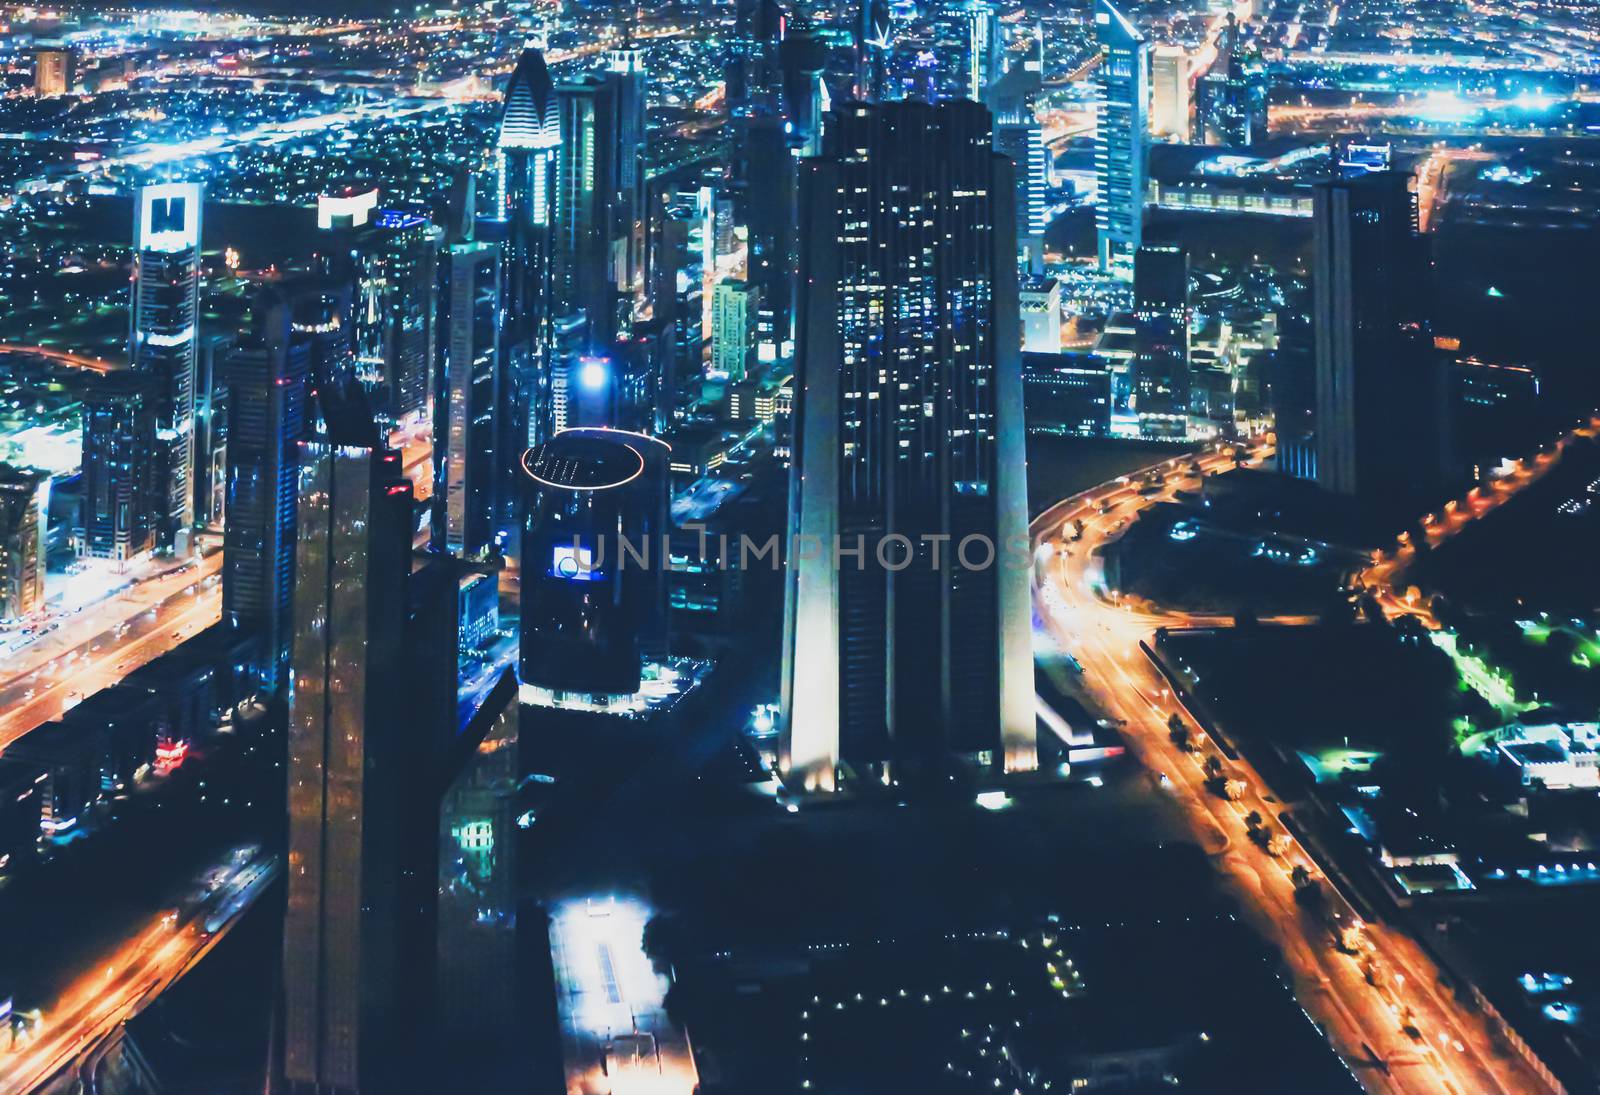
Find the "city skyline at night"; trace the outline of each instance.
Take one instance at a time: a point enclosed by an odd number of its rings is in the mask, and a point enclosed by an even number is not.
[[[1158,1091],[1532,1095],[1600,1091],[1600,964],[1582,942],[1600,907],[1600,376],[1587,326],[1600,278],[1600,8],[1583,0],[910,0],[338,5],[269,1],[0,9],[0,1090],[387,1095],[442,1091],[678,1095]]]

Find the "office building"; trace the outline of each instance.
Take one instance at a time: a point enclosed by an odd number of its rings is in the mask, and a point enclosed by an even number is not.
[[[82,418],[82,531],[80,554],[124,564],[150,552],[154,548],[157,506],[168,498],[164,491],[159,492],[155,476],[156,432],[152,377],[124,371],[99,377],[84,394]]]
[[[1022,347],[1025,352],[1053,354],[1059,353],[1062,345],[1061,324],[1061,288],[1057,278],[1046,276],[1028,276],[1019,281],[1019,302],[1023,336]]]
[[[608,52],[604,73],[589,73],[555,88],[562,148],[556,202],[555,293],[560,312],[581,311],[588,321],[590,348],[606,348],[633,311],[633,299],[644,288],[645,182],[642,156],[646,131],[643,53],[629,45]]]
[[[856,0],[855,25],[853,29],[855,80],[854,92],[856,98],[873,102],[883,96],[887,82],[887,66],[894,42],[893,12],[889,0]]]
[[[138,190],[129,359],[133,370],[153,377],[151,395],[156,427],[154,473],[159,495],[154,501],[158,546],[185,554],[194,514],[193,479],[193,446],[199,310],[202,197],[202,184],[182,182],[147,185]]]
[[[436,545],[462,558],[482,558],[495,543],[497,509],[500,390],[498,380],[500,316],[501,252],[498,245],[483,241],[457,243],[447,248],[443,260],[447,282],[441,294],[439,328],[442,340],[441,390],[435,400],[433,529]]]
[[[1433,349],[1428,305],[1429,261],[1426,240],[1418,229],[1416,198],[1405,172],[1377,172],[1319,184],[1315,191],[1313,287],[1316,382],[1316,477],[1323,489],[1372,503],[1427,496],[1444,485],[1447,467],[1448,415],[1445,371]]]
[[[1176,245],[1146,244],[1136,252],[1134,271],[1134,354],[1131,369],[1133,408],[1138,414],[1141,436],[1152,439],[1181,439],[1186,437],[1190,398],[1190,356],[1189,263],[1187,251]]]
[[[1152,135],[1183,144],[1189,143],[1191,136],[1192,95],[1191,90],[1191,58],[1184,48],[1174,45],[1159,45],[1154,48],[1151,61],[1152,107],[1150,122]]]
[[[293,331],[286,303],[264,296],[258,303],[255,330],[228,357],[224,370],[229,392],[228,519],[224,529],[223,619],[257,636],[261,653],[258,676],[268,691],[287,683],[295,575],[298,443],[307,436],[307,402],[310,390],[310,341]]]
[[[1056,352],[1036,353],[1024,351],[1022,358],[1024,397],[1027,427],[1031,431],[1075,436],[1102,437],[1110,434],[1111,386],[1112,374],[1104,362],[1091,355]]]
[[[769,113],[749,119],[743,136],[750,155],[750,174],[741,193],[746,229],[746,279],[755,291],[755,348],[757,360],[769,363],[792,354],[792,317],[796,168],[782,116]]]
[[[227,490],[228,384],[225,374],[225,360],[235,345],[235,337],[229,332],[212,332],[202,335],[198,350],[194,445],[194,519],[197,526],[213,530],[220,529],[224,523]]]
[[[319,223],[330,237],[324,242],[330,281],[349,298],[347,343],[353,373],[370,394],[372,404],[386,426],[419,421],[427,413],[435,364],[438,276],[436,268],[441,232],[422,216],[378,207],[379,192],[372,188],[355,188],[353,192],[318,196]]]
[[[560,114],[553,86],[541,52],[534,48],[524,49],[504,94],[496,150],[499,178],[498,217],[505,226],[502,301],[505,316],[501,336],[501,423],[507,452],[544,439],[552,432],[548,418],[554,292],[556,200],[561,139]],[[514,461],[504,461],[502,490],[507,499],[516,497]]]
[[[783,83],[783,98],[793,147],[799,156],[811,156],[820,152],[823,121],[829,105],[828,94],[823,77],[827,62],[827,45],[820,32],[797,13],[788,24],[779,47],[779,54]]]
[[[1266,68],[1258,50],[1241,45],[1238,22],[1230,11],[1217,40],[1216,58],[1208,71],[1196,84],[1196,117],[1205,143],[1243,149],[1268,138],[1268,93]]]
[[[45,537],[50,477],[48,472],[0,463],[0,620],[18,619],[43,608],[45,596]]]
[[[63,46],[39,46],[34,51],[34,89],[36,96],[51,97],[71,94],[76,82],[75,67],[75,53],[71,48]]]
[[[735,382],[744,379],[755,357],[756,317],[759,294],[750,284],[732,279],[724,279],[717,284],[713,294],[712,351],[711,367],[713,372]]]
[[[997,8],[986,0],[961,0],[949,10],[963,46],[958,94],[974,101],[983,102],[988,86],[1001,75],[1004,44]]]
[[[953,753],[1005,772],[1036,766],[1027,560],[1014,557],[1026,523],[1013,164],[991,148],[989,111],[970,101],[878,105],[852,102],[829,116],[823,157],[802,163],[800,304],[789,526],[791,543],[817,544],[817,551],[792,550],[786,580],[780,769],[786,784],[811,791],[833,790],[843,775],[902,777],[938,771]],[[976,537],[995,546],[994,555],[932,550],[941,537],[954,546]]]
[[[663,540],[666,533],[667,445],[643,435],[608,429],[573,429],[524,454],[525,489],[529,492],[523,538],[520,672],[524,702],[629,712],[640,686],[645,658],[664,653],[665,603]]]
[[[1098,86],[1095,161],[1098,190],[1096,221],[1100,269],[1125,274],[1131,273],[1132,259],[1142,240],[1142,217],[1146,186],[1147,113],[1149,98],[1149,47],[1144,37],[1109,0],[1096,0],[1093,17],[1102,60],[1097,71]]]
[[[1016,166],[1017,186],[1016,205],[1017,235],[1024,268],[1031,275],[1042,275],[1044,268],[1044,236],[1050,222],[1048,191],[1050,153],[1044,142],[1042,127],[1030,102],[1024,99],[996,110],[994,130],[994,149],[1012,160]]]
[[[380,1080],[395,1061],[396,1025],[402,1021],[399,894],[403,771],[404,637],[411,550],[412,487],[402,476],[398,454],[380,448],[371,418],[323,399],[326,438],[300,443],[292,690],[288,739],[288,891],[283,940],[283,1071],[291,1090],[347,1092],[389,1090]]]

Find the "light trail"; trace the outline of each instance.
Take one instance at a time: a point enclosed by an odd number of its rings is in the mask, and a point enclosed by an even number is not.
[[[1166,719],[1182,709],[1166,681],[1141,651],[1140,644],[1155,626],[1218,626],[1222,620],[1145,606],[1133,611],[1105,601],[1094,554],[1121,531],[1124,518],[1153,503],[1170,499],[1178,483],[1188,480],[1186,457],[1159,465],[1169,479],[1161,492],[1145,497],[1124,482],[1109,483],[1052,506],[1031,524],[1035,543],[1051,545],[1054,564],[1035,588],[1040,614],[1061,647],[1071,652],[1083,666],[1082,687],[1107,716],[1121,719],[1127,746],[1147,770],[1167,774],[1172,793],[1199,842],[1256,928],[1284,954],[1300,1003],[1324,1029],[1333,1048],[1369,1090],[1381,1092],[1525,1095],[1547,1088],[1519,1059],[1500,1057],[1482,1020],[1437,991],[1443,974],[1403,932],[1365,923],[1366,946],[1355,956],[1333,948],[1328,925],[1310,919],[1296,900],[1291,871],[1301,865],[1328,889],[1349,923],[1356,915],[1283,824],[1284,801],[1268,801],[1268,787],[1247,760],[1227,761],[1224,773],[1247,784],[1239,802],[1226,801],[1210,791],[1199,753],[1184,753],[1171,739]],[[1255,847],[1245,818],[1253,811],[1285,838],[1277,857]],[[1200,456],[1201,471],[1220,470],[1233,462],[1223,453]],[[1062,531],[1074,519],[1083,521],[1082,538],[1072,542]],[[1367,969],[1387,971],[1369,985]]]

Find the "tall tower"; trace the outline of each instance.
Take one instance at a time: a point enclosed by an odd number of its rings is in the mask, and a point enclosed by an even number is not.
[[[1096,216],[1100,269],[1129,275],[1142,238],[1142,217],[1147,184],[1146,175],[1147,114],[1149,95],[1149,47],[1140,32],[1107,0],[1096,0],[1094,16],[1101,57],[1098,73],[1098,105],[1095,160],[1099,195]]]
[[[507,225],[504,265],[504,346],[525,346],[523,369],[506,369],[506,381],[515,383],[513,432],[519,426],[524,445],[543,439],[549,432],[549,424],[541,412],[549,403],[548,372],[553,299],[556,200],[561,139],[560,115],[553,86],[541,52],[530,47],[522,53],[504,95],[497,145],[499,176],[499,216]]]
[[[875,100],[881,96],[886,76],[887,56],[893,45],[892,15],[888,0],[857,0],[858,5],[855,28],[856,96],[864,100]]]
[[[646,99],[646,74],[643,51],[629,42],[607,53],[607,77],[615,88],[616,119],[612,138],[615,144],[612,160],[615,166],[612,238],[614,282],[628,307],[643,288],[645,263],[646,213],[646,189],[644,149],[647,138]]]
[[[1426,238],[1419,233],[1416,202],[1407,172],[1378,172],[1319,184],[1314,195],[1314,294],[1316,477],[1319,486],[1334,493],[1357,496],[1365,503],[1421,494],[1441,486],[1446,475],[1447,405],[1442,368],[1432,351],[1427,292],[1429,276]]]
[[[153,463],[157,445],[152,392],[155,383],[151,377],[125,372],[99,377],[84,393],[82,422],[82,519],[84,532],[79,551],[87,556],[125,563],[153,550],[156,483]]]
[[[223,614],[235,626],[249,629],[261,637],[261,681],[270,691],[286,681],[293,609],[297,491],[297,445],[305,435],[310,366],[310,342],[293,334],[286,304],[263,301],[254,335],[229,355],[224,369],[228,392],[229,432],[226,523],[224,533]]]
[[[1134,356],[1132,367],[1135,406],[1142,436],[1160,439],[1183,439],[1187,434],[1187,418],[1190,400],[1189,264],[1187,250],[1177,245],[1147,244],[1136,252],[1133,278],[1135,327]]]
[[[199,183],[180,182],[144,186],[138,191],[129,357],[133,368],[156,379],[152,392],[156,426],[155,472],[157,479],[155,523],[159,546],[185,552],[193,519],[193,441],[200,279],[202,187]]]
[[[606,349],[616,334],[617,297],[613,263],[613,212],[616,204],[617,86],[612,78],[591,73],[557,87],[557,98],[563,155],[559,156],[556,226],[555,296],[559,315],[582,314],[586,325],[587,349]]]
[[[400,1018],[397,891],[399,882],[402,695],[412,488],[402,476],[399,455],[379,447],[371,420],[348,421],[350,409],[322,401],[328,437],[300,443],[292,690],[288,739],[288,888],[283,948],[284,1072],[292,1088],[345,1092],[381,1089],[375,1081],[394,1052],[395,1025]]]
[[[848,104],[828,118],[824,156],[802,162],[798,346],[790,527],[793,550],[787,571],[780,763],[783,779],[799,789],[833,790],[842,771],[899,775],[938,771],[954,753],[1009,772],[1036,766],[1016,259],[1013,166],[991,148],[989,112],[977,103],[959,100],[945,103]]]
[[[497,501],[502,484],[497,473],[503,438],[498,419],[501,406],[499,379],[501,245],[478,240],[449,245],[444,256],[447,282],[441,301],[440,331],[443,340],[441,390],[436,397],[434,442],[434,534],[436,544],[463,558],[481,557],[495,544]]]
[[[1004,44],[997,9],[987,0],[965,0],[957,10],[966,44],[962,82],[965,97],[977,101],[984,101],[984,94],[989,85],[1001,75]]]

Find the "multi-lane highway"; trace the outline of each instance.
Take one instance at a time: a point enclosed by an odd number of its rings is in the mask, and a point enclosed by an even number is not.
[[[56,629],[6,657],[0,676],[0,750],[42,724],[57,718],[82,698],[118,682],[130,672],[219,621],[221,610],[221,552],[215,552],[154,578],[129,587],[86,609],[57,621]]]
[[[158,913],[105,955],[41,1011],[42,1017],[27,1043],[0,1059],[0,1090],[14,1092],[95,1090],[92,1086],[79,1086],[80,1066],[98,1062],[97,1048],[210,952],[277,875],[277,857],[256,857],[245,863],[221,863],[212,873],[216,885],[204,897],[182,907]]]
[[[1242,798],[1231,802],[1209,791],[1201,757],[1213,750],[1185,751],[1172,740],[1167,719],[1181,709],[1165,681],[1139,647],[1155,626],[1207,626],[1221,622],[1145,606],[1133,611],[1105,600],[1098,552],[1138,510],[1195,484],[1185,457],[1165,465],[1165,485],[1159,493],[1141,496],[1126,481],[1109,484],[1061,502],[1035,520],[1031,531],[1041,559],[1036,590],[1037,609],[1058,644],[1079,659],[1084,690],[1105,715],[1121,720],[1129,749],[1175,799],[1228,887],[1259,931],[1281,950],[1303,1007],[1325,1031],[1334,1049],[1369,1090],[1380,1092],[1525,1095],[1547,1088],[1519,1059],[1498,1052],[1485,1025],[1439,988],[1443,975],[1410,940],[1387,926],[1365,924],[1362,944],[1350,951],[1337,946],[1330,920],[1297,903],[1292,871],[1298,864],[1319,880],[1342,924],[1356,917],[1279,818],[1288,806],[1272,794],[1247,760],[1227,761],[1224,774],[1245,784]],[[1253,841],[1246,818],[1253,812],[1282,837],[1275,856]],[[1233,462],[1222,453],[1201,456],[1202,470],[1220,470]],[[1074,520],[1083,521],[1082,537],[1072,540]]]

